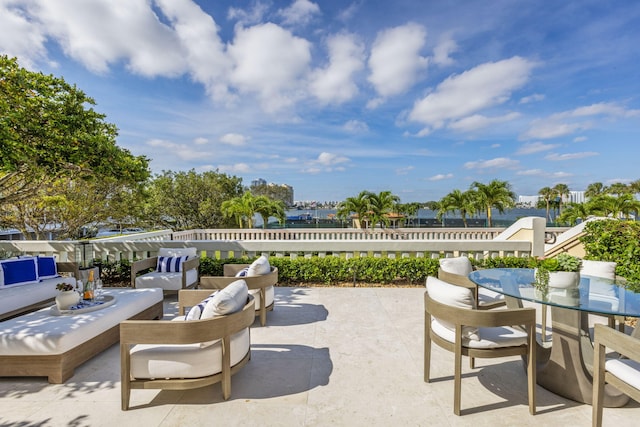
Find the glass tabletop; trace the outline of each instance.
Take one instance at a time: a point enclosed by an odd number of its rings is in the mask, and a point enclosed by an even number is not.
[[[635,317],[640,317],[640,294],[628,290],[611,280],[598,277],[582,275],[578,289],[558,289],[550,288],[547,294],[543,295],[533,287],[534,277],[534,270],[523,268],[497,268],[473,271],[468,278],[479,286],[507,296],[529,301],[583,311],[595,313]]]

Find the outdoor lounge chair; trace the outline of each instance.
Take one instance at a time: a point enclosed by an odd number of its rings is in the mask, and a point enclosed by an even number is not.
[[[594,324],[595,347],[592,408],[592,423],[594,427],[600,427],[602,424],[604,393],[605,382],[611,385],[640,403],[640,340],[602,324]],[[606,347],[627,358],[605,359]]]
[[[121,381],[122,410],[129,409],[131,389],[162,389],[181,390],[202,387],[221,382],[223,398],[227,401],[231,392],[231,377],[250,360],[250,327],[255,319],[254,298],[250,296],[245,283],[240,280],[212,298],[210,290],[179,290],[179,315],[184,316],[186,306],[199,309],[202,317],[196,320],[186,320],[183,316],[172,320],[148,321],[125,321],[120,323]],[[212,304],[211,318],[204,314]]]
[[[431,345],[432,341],[441,347],[454,353],[454,414],[461,415],[461,379],[462,375],[461,360],[463,355],[470,357],[491,358],[519,355],[526,356],[528,384],[529,413],[533,415],[536,411],[535,399],[536,377],[535,309],[531,308],[494,310],[476,310],[473,293],[470,289],[450,284],[431,276],[427,278],[425,297],[424,381],[430,383]],[[517,328],[510,325],[522,325]]]
[[[152,257],[133,262],[131,265],[131,287],[136,288],[161,288],[166,293],[174,293],[181,289],[185,289],[195,287],[198,283],[198,269],[200,260],[195,246],[189,248],[159,248],[157,257]],[[154,267],[154,270],[138,276],[139,272],[147,270]],[[183,257],[188,257],[185,261]]]

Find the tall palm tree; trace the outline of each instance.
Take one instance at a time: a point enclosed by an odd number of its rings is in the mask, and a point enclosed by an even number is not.
[[[242,196],[233,198],[225,201],[221,204],[221,209],[224,215],[229,218],[234,217],[238,224],[239,228],[243,228],[244,224],[249,228],[253,228],[253,218],[256,212],[255,198],[251,193],[247,191]]]
[[[370,210],[369,205],[369,191],[362,191],[355,197],[349,197],[338,205],[336,213],[337,217],[345,219],[353,214],[358,217],[361,224],[366,224]]]
[[[565,208],[561,214],[557,217],[557,221],[561,223],[567,223],[572,226],[576,225],[578,219],[584,220],[593,213],[587,203],[569,203]]]
[[[547,221],[550,221],[550,204],[551,200],[555,197],[555,193],[553,189],[549,187],[544,187],[540,189],[538,193],[541,197],[545,204]]]
[[[488,184],[484,184],[476,181],[472,183],[470,189],[475,191],[478,205],[483,207],[487,215],[487,226],[492,227],[492,208],[496,208],[499,213],[504,213],[505,209],[513,208],[515,205],[516,194],[511,190],[510,184],[506,181],[502,181],[495,179]]]
[[[570,195],[570,191],[569,187],[565,184],[559,183],[561,184],[556,184],[553,188],[554,191],[556,195],[558,202],[558,214],[561,214],[562,209],[562,205],[564,198],[569,196]]]
[[[603,183],[599,182],[595,182],[588,185],[585,191],[585,197],[590,198],[592,198],[606,193],[607,192],[607,188]]]
[[[263,230],[267,226],[269,217],[276,217],[280,223],[284,222],[286,218],[284,202],[280,200],[275,200],[263,195],[255,197],[255,212],[259,214],[262,218],[263,222]]]
[[[471,191],[467,191],[463,192],[457,189],[456,189],[444,197],[441,202],[444,209],[448,212],[459,212],[465,228],[468,226],[467,221],[467,215],[472,214],[476,209],[476,204],[474,198],[474,193]]]
[[[610,185],[607,192],[610,194],[613,194],[619,196],[621,195],[630,193],[632,191],[630,187],[623,183],[618,182]]]
[[[383,191],[377,194],[373,193],[369,193],[368,197],[371,213],[372,227],[374,228],[377,223],[383,224],[388,227],[390,221],[388,215],[389,214],[394,212],[398,209],[396,207],[400,201],[400,198],[389,191]]]

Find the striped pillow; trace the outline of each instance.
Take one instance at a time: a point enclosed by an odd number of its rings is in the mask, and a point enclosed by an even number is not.
[[[159,256],[157,263],[157,272],[180,272],[182,267],[182,263],[190,257],[186,256],[170,257],[163,256]]]
[[[206,305],[219,291],[215,291],[202,301],[189,309],[185,316],[185,320],[199,320]]]

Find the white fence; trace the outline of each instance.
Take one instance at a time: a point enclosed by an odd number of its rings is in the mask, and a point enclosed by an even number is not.
[[[492,257],[543,255],[544,250],[545,218],[529,217],[519,220],[507,229],[461,229],[457,228],[378,230],[371,232],[353,229],[242,230],[195,230],[173,233],[169,230],[110,238],[91,240],[94,258],[113,261],[124,259],[133,260],[154,256],[160,247],[196,247],[203,256],[221,259],[264,254],[277,257],[343,256],[348,258],[370,255],[378,257],[425,257],[434,258],[465,255],[480,259]],[[0,250],[10,254],[55,255],[61,261],[78,261],[76,253],[79,241],[23,241],[0,241]]]

